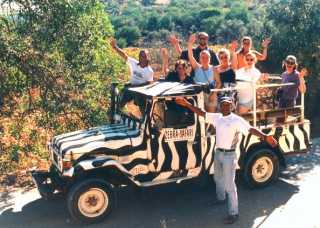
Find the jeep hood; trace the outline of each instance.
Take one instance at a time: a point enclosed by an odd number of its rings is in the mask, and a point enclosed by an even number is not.
[[[82,154],[98,152],[102,152],[108,155],[117,155],[119,149],[127,148],[132,146],[132,138],[139,137],[140,133],[140,129],[136,129],[125,124],[114,124],[82,130],[68,133],[56,136],[52,140],[52,147],[59,155],[64,156],[74,156],[75,159],[81,156]]]

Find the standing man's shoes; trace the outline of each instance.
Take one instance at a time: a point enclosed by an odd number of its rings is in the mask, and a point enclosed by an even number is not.
[[[232,224],[236,222],[238,220],[239,216],[238,214],[236,215],[228,215],[224,220],[224,224]]]

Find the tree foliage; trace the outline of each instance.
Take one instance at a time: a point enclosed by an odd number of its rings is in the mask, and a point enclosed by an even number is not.
[[[23,151],[36,151],[29,143],[21,144],[21,135],[27,132],[27,137],[40,137],[39,133],[32,131],[41,128],[56,133],[103,123],[107,118],[106,114],[108,101],[110,81],[118,79],[119,75],[124,72],[123,62],[116,58],[107,43],[108,37],[113,36],[113,29],[103,5],[99,1],[91,0],[52,0],[48,1],[38,0],[25,0],[3,2],[9,5],[15,5],[14,10],[0,16],[0,96],[2,100],[0,130],[0,150],[6,147],[6,151],[14,150],[18,147]],[[7,134],[13,137],[11,144],[2,138]],[[15,122],[7,123],[4,118],[12,118]],[[32,126],[26,122],[33,122]],[[46,142],[42,142],[44,147]]]

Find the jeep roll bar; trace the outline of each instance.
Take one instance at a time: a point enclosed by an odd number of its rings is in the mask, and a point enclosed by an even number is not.
[[[303,122],[305,113],[304,110],[305,101],[304,100],[304,93],[300,93],[301,95],[301,101],[300,105],[296,105],[293,107],[281,109],[257,110],[257,89],[262,88],[271,88],[289,86],[294,85],[294,83],[272,83],[260,84],[253,83],[253,110],[249,112],[244,114],[239,114],[242,116],[246,118],[248,118],[252,117],[253,124],[251,124],[255,127],[257,127],[257,117],[259,114],[260,118],[263,114],[265,118],[270,117],[277,117],[282,116],[283,112],[285,116],[292,114],[294,114],[300,111],[300,121]],[[236,87],[231,87],[219,89],[210,89],[210,92],[219,92],[228,91],[239,90],[239,86],[234,86]],[[274,79],[278,80],[282,78],[276,75],[272,75],[267,78],[270,79]]]

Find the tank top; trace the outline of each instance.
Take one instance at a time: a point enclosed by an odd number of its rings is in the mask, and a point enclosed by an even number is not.
[[[214,80],[213,76],[214,68],[211,64],[208,69],[204,70],[203,67],[198,67],[200,68],[195,69],[194,80],[195,83],[200,83],[209,84],[213,82]]]

